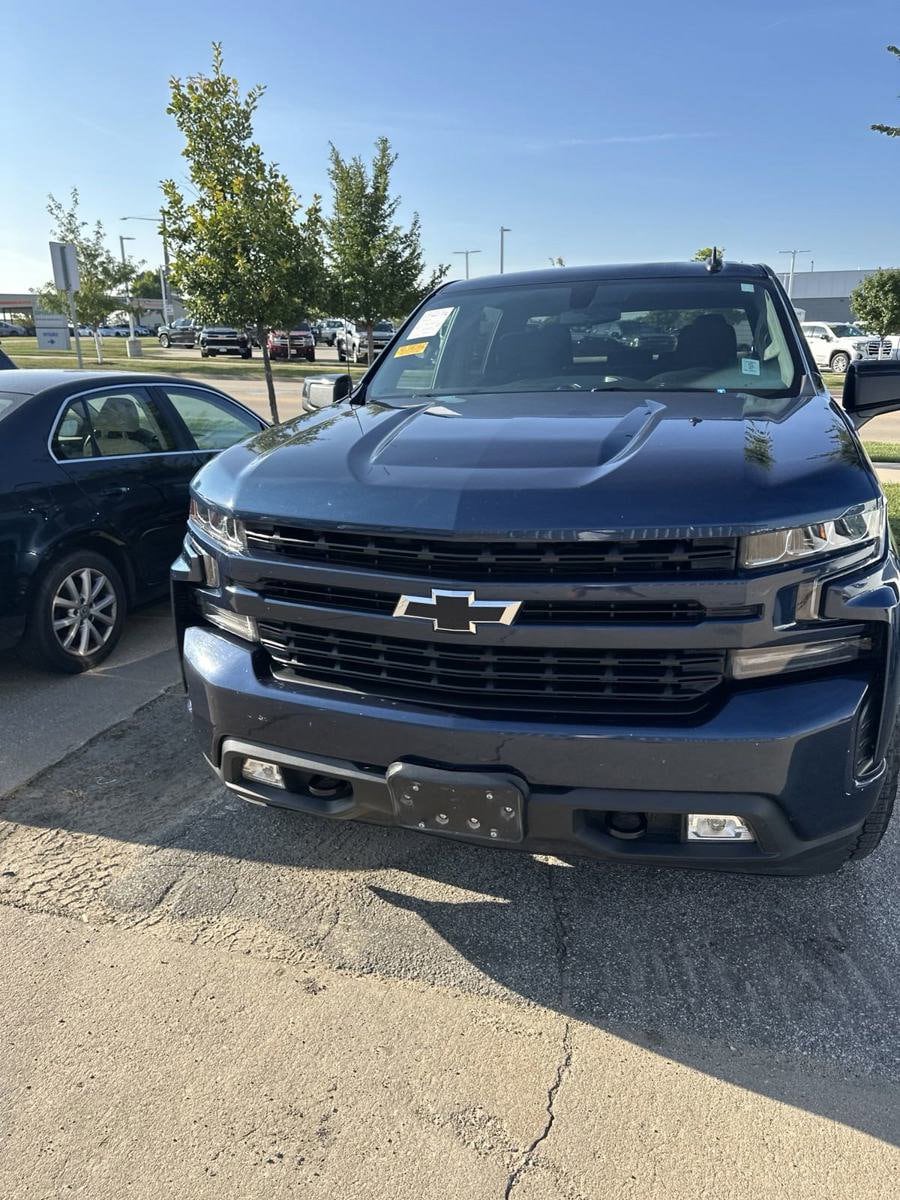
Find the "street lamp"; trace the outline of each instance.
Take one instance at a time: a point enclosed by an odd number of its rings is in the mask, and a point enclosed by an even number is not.
[[[129,336],[127,343],[127,353],[129,357],[137,357],[141,355],[142,347],[136,336],[135,330],[134,319],[128,285],[128,281],[126,277],[126,292],[125,296],[128,314]],[[119,235],[120,250],[123,267],[127,272],[128,266],[124,243],[128,241],[137,240],[133,237]]]
[[[160,227],[164,260],[163,276],[161,278],[162,301],[163,307],[163,324],[168,324],[174,313],[171,307],[168,292],[169,268],[170,263],[168,245],[168,235],[165,211],[161,210],[159,217],[129,216],[122,216],[121,221],[136,220],[150,222]]]
[[[466,250],[455,251],[452,253],[465,256],[465,272],[466,270],[465,278],[469,280],[469,256],[475,254],[482,252],[477,249],[468,249]]]
[[[789,250],[782,250],[778,252],[781,254],[789,255],[791,260],[787,285],[787,294],[789,298],[793,298],[793,289],[796,259],[798,254],[805,254],[811,252],[808,250],[791,249]]]
[[[500,236],[499,274],[504,273],[504,236],[506,232],[511,232],[510,228],[501,225],[499,232]]]

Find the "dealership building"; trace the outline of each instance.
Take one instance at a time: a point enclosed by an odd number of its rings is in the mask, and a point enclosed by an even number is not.
[[[850,295],[856,287],[874,272],[874,268],[866,270],[818,271],[795,272],[793,282],[792,299],[795,307],[803,313],[806,319],[834,322],[844,322],[853,319],[850,303]],[[787,287],[788,275],[783,273],[780,277]]]
[[[36,310],[34,293],[0,293],[0,319],[16,324],[23,324],[27,327],[33,325]],[[137,322],[153,327],[164,322],[163,311],[163,302],[161,298],[134,298],[133,305]],[[178,296],[169,296],[169,307],[175,320],[185,315],[184,305]]]

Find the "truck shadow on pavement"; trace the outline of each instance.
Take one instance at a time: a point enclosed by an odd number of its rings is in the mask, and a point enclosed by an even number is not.
[[[47,771],[0,805],[0,902],[132,926],[191,926],[195,938],[237,947],[246,935],[247,952],[269,957],[317,959],[333,969],[414,980],[537,1006],[592,1025],[701,1072],[900,1144],[898,1105],[898,820],[876,856],[834,875],[807,879],[747,877],[558,860],[470,846],[395,829],[335,823],[247,805],[212,782],[183,721],[183,699],[167,695]]]

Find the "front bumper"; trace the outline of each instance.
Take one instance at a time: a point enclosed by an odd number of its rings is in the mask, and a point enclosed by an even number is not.
[[[736,692],[702,726],[647,729],[507,723],[502,729],[490,721],[411,708],[396,702],[350,698],[324,688],[287,686],[266,675],[258,650],[234,637],[202,626],[188,626],[183,637],[183,665],[195,725],[204,753],[225,784],[248,799],[334,818],[404,825],[385,780],[389,765],[414,763],[516,779],[525,795],[522,850],[563,855],[573,853],[640,863],[769,872],[823,869],[842,861],[878,795],[884,772],[883,759],[866,777],[855,779],[853,767],[859,722],[871,681],[864,671],[764,684]],[[693,843],[676,834],[686,812],[732,813],[747,819],[757,836],[754,843]],[[289,767],[296,785],[288,791],[242,779],[240,766],[247,755]],[[608,813],[637,812],[650,815],[647,833],[638,840],[621,840],[609,832]],[[336,801],[311,794],[303,781],[312,773],[348,781],[350,795]]]

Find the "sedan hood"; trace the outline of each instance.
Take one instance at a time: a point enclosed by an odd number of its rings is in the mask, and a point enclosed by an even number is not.
[[[674,393],[552,393],[444,397],[412,407],[340,404],[266,431],[207,464],[194,484],[204,498],[248,518],[283,520],[306,524],[445,533],[562,537],[573,534],[639,533],[658,536],[714,536],[824,519],[879,494],[877,482],[842,411],[826,396],[774,403],[742,394]]]

